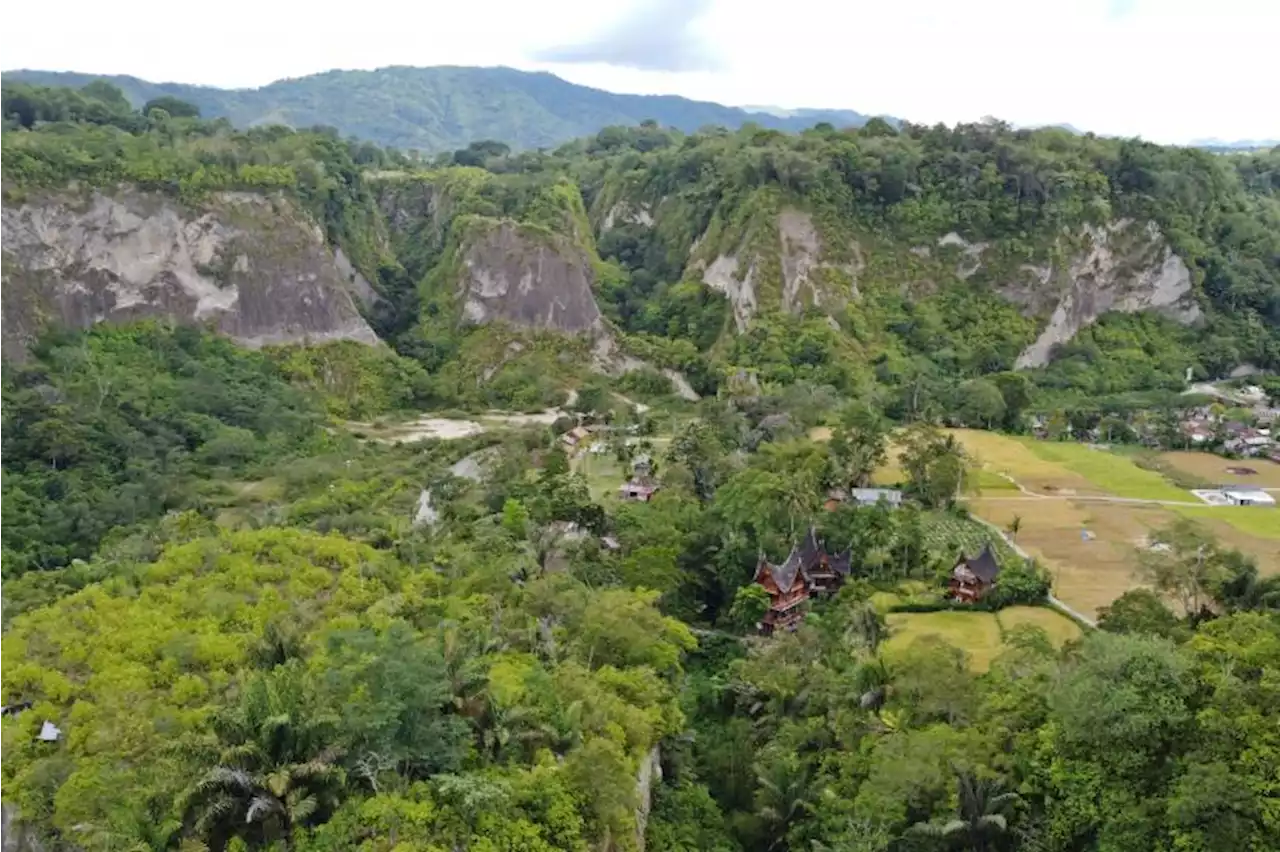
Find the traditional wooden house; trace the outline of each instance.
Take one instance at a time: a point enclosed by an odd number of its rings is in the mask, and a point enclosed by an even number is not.
[[[976,558],[969,559],[962,553],[953,568],[949,587],[951,596],[957,600],[971,602],[979,600],[986,595],[995,584],[1000,568],[990,543],[988,543]]]
[[[811,527],[802,542],[792,550],[784,562],[777,565],[770,563],[762,554],[752,581],[760,584],[770,596],[770,606],[758,627],[762,633],[769,634],[778,629],[794,629],[803,617],[810,596],[829,594],[837,590],[851,571],[851,551],[831,555],[819,541],[815,530]]]

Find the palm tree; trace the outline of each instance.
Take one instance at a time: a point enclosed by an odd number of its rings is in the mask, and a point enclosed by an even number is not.
[[[1015,514],[1010,521],[1007,528],[1012,540],[1015,541],[1022,525],[1022,521],[1021,516]]]
[[[771,841],[768,849],[773,849],[785,843],[787,833],[795,822],[803,817],[812,807],[809,771],[793,757],[792,759],[771,761],[757,767],[757,812],[767,826]]]
[[[340,752],[329,743],[329,721],[302,713],[300,669],[294,666],[283,666],[248,683],[238,709],[216,723],[225,746],[217,762],[189,790],[184,801],[184,824],[204,840],[213,852],[220,852],[236,836],[252,846],[278,842],[288,850],[295,829],[323,820],[338,806],[346,775],[337,762]]]
[[[934,822],[918,823],[910,828],[911,833],[937,839],[941,848],[951,850],[971,850],[975,852],[987,852],[996,848],[1000,838],[1008,831],[1008,821],[1003,811],[1021,800],[1017,793],[1003,792],[1000,782],[994,779],[980,778],[969,770],[956,770],[958,793],[958,817],[943,824]]]

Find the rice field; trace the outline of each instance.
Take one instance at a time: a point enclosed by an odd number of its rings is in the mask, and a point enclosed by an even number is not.
[[[1080,443],[1039,441],[1034,439],[1017,439],[1042,459],[1070,470],[1082,476],[1098,489],[1115,496],[1140,499],[1175,501],[1195,501],[1195,497],[1186,491],[1175,486],[1158,473],[1140,468],[1130,458]]]
[[[1205,452],[1177,451],[1160,453],[1160,458],[1171,466],[1214,485],[1231,484],[1253,485],[1266,488],[1280,488],[1280,464],[1264,459],[1228,459]],[[1229,472],[1230,468],[1255,470],[1255,474],[1238,474]]]
[[[1004,634],[1021,625],[1030,625],[1044,629],[1055,646],[1061,648],[1065,643],[1079,638],[1083,631],[1077,623],[1059,612],[1045,607],[1015,606],[998,611],[995,616]]]
[[[1084,476],[1059,463],[1047,459],[1034,452],[1030,446],[1018,438],[986,431],[967,429],[950,429],[946,430],[961,442],[979,469],[998,478],[999,473],[1011,476],[1029,490],[1040,493],[1079,494],[1099,494],[1104,493]]]
[[[1046,567],[1050,574],[1055,595],[1080,612],[1092,615],[1129,589],[1139,585],[1137,551],[1151,531],[1170,522],[1174,517],[1167,508],[1137,504],[1116,504],[1056,499],[1013,501],[978,499],[969,503],[971,512],[1007,530],[1016,515],[1021,520],[1016,542]]]
[[[1043,628],[1057,647],[1079,636],[1080,628],[1068,618],[1048,608],[1018,606],[1003,610],[998,613],[947,611],[924,613],[891,613],[886,617],[891,634],[884,647],[888,653],[906,648],[918,639],[927,636],[934,636],[967,652],[970,669],[976,672],[987,672],[992,661],[1005,649],[1004,634],[1016,625],[1030,624]]]

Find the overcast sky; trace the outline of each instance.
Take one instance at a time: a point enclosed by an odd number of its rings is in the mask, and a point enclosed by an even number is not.
[[[410,3],[369,0],[334,7],[335,15],[315,0],[222,0],[212,5],[174,3],[170,0],[58,0],[6,4],[2,67],[129,74],[148,79],[244,88],[334,68],[369,69],[389,65],[500,65],[553,72],[574,82],[620,92],[667,93],[737,105],[846,108],[928,122],[954,123],[994,115],[1016,124],[1069,123],[1084,130],[1177,143],[1205,137],[1229,139],[1280,137],[1280,100],[1276,93],[1280,0],[771,0],[477,0],[420,0]]]

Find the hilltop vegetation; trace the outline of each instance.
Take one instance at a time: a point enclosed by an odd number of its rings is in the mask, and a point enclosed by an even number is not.
[[[946,415],[972,425],[1013,424],[1030,405],[1150,407],[1192,375],[1221,376],[1243,363],[1273,369],[1280,361],[1280,166],[1275,152],[1227,157],[1136,142],[1079,137],[1061,130],[1015,131],[998,124],[896,130],[879,119],[850,132],[821,125],[796,137],[757,128],[684,135],[650,121],[637,128],[612,127],[551,152],[516,153],[498,142],[477,143],[424,165],[400,153],[322,133],[265,127],[239,133],[221,122],[133,112],[108,86],[75,93],[7,85],[5,112],[37,128],[6,133],[5,192],[11,204],[33,189],[73,181],[106,187],[120,180],[187,198],[227,189],[291,192],[385,297],[372,311],[373,327],[401,353],[441,376],[440,393],[464,404],[478,385],[539,387],[518,405],[548,404],[558,397],[538,352],[583,365],[572,344],[548,340],[517,358],[503,353],[514,337],[493,327],[459,326],[461,269],[485,263],[483,242],[503,221],[516,222],[525,255],[547,246],[586,284],[621,348],[658,366],[683,371],[704,394],[745,368],[767,382],[832,386],[838,393],[873,393],[895,418]],[[1186,269],[1180,316],[1203,315],[1188,326],[1153,311],[1084,317],[1073,339],[1049,348],[1047,365],[1013,372],[1057,306],[1120,299],[1166,269]],[[1118,270],[1104,287],[1091,266],[1076,283],[1062,279],[1072,264],[1103,253]],[[566,295],[556,280],[540,282],[548,302]],[[483,394],[485,404],[511,403],[510,390]]]
[[[435,67],[420,68],[400,66],[368,71],[334,71],[278,81],[257,89],[232,90],[172,83],[154,83],[131,77],[27,70],[5,72],[5,79],[42,86],[81,87],[100,80],[119,88],[135,108],[160,97],[174,97],[195,105],[206,118],[228,118],[238,129],[278,123],[301,129],[322,125],[335,127],[343,136],[354,136],[383,145],[430,154],[457,149],[479,140],[499,139],[517,149],[551,148],[609,125],[635,125],[648,118],[689,133],[708,125],[735,127],[751,122],[774,129],[797,131],[823,120],[845,127],[861,125],[867,118],[848,110],[805,110],[802,115],[782,116],[671,96],[646,96],[617,94],[573,84],[545,72],[524,72],[509,68]]]

